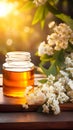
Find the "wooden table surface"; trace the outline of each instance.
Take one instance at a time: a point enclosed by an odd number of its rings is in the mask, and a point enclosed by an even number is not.
[[[4,96],[3,97],[2,86],[2,75],[0,75],[0,87],[1,85],[0,90],[0,130],[6,129],[9,130],[11,129],[16,130],[41,130],[58,129],[73,129],[73,104],[63,104],[61,107],[61,113],[58,115],[48,114],[40,113],[36,112],[36,109],[34,112],[34,109],[29,109],[29,111],[25,111],[24,108],[23,108],[21,103],[19,104],[17,103],[18,99],[9,98]]]

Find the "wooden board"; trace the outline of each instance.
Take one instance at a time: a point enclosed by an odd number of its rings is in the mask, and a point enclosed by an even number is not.
[[[36,112],[39,106],[34,105],[36,106],[29,106],[29,108],[28,109],[24,109],[23,106],[24,102],[24,98],[14,98],[8,97],[3,95],[3,89],[4,88],[0,87],[0,112],[14,112],[27,111],[33,111],[34,112],[35,110]],[[65,103],[60,105],[61,111],[73,111],[73,103]]]

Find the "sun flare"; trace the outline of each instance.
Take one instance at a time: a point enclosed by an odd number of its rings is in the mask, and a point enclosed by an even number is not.
[[[5,17],[6,16],[14,10],[14,5],[11,3],[4,2],[0,2],[0,17]]]

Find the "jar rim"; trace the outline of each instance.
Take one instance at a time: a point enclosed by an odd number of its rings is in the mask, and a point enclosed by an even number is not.
[[[20,51],[15,51],[11,52],[7,52],[6,56],[12,55],[16,54],[14,55],[29,55],[30,57],[30,52]]]

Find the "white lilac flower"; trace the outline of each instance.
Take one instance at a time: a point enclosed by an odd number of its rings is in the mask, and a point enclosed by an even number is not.
[[[46,101],[46,96],[44,95],[45,94],[40,91],[39,90],[36,96],[35,103],[35,104],[39,104],[37,105],[42,104]]]
[[[71,38],[72,30],[71,31],[70,27],[63,23],[64,24],[59,24],[59,26],[54,27],[54,34],[53,32],[50,36],[49,34],[47,38],[49,46],[52,45],[50,46],[54,47],[55,51],[56,50],[66,49],[68,47],[68,43],[70,36]]]
[[[52,103],[52,101],[55,97],[56,99],[56,94],[54,93],[55,91],[53,86],[50,86],[48,91],[46,93],[46,98],[49,99],[49,103]]]
[[[28,109],[28,107],[29,109],[28,104],[23,104],[23,108]]]
[[[72,91],[68,91],[67,94],[69,97],[71,102],[73,103],[73,89]]]
[[[54,28],[54,32],[56,32],[58,34],[64,35],[68,38],[70,38],[70,37],[72,33],[72,31],[70,27],[64,23],[60,23],[59,25]]]
[[[31,86],[27,86],[27,88],[25,90],[24,95],[26,96],[29,92],[30,91],[31,91],[33,87]]]
[[[42,45],[40,49],[40,45],[38,50],[39,52],[39,56],[41,56],[43,54],[53,55],[55,51],[59,51],[63,49],[63,50],[67,49],[69,43],[70,41],[72,45],[73,43],[73,32],[69,26],[63,23],[62,23],[57,26],[55,26],[53,30],[55,31],[51,34],[47,36],[47,44],[45,44],[42,48]],[[50,27],[54,26],[54,22],[53,22],[49,25]]]
[[[54,51],[52,47],[47,44],[46,43],[45,50],[46,53],[45,54],[49,55],[53,55],[54,54],[53,50]]]
[[[42,112],[47,113],[49,113],[49,109],[47,105],[45,104],[43,104],[42,107],[43,108]]]
[[[58,39],[58,35],[56,33],[52,33],[52,34],[47,36],[47,42],[50,47],[54,48],[56,45],[56,43]]]
[[[37,92],[36,90],[35,92],[30,94],[25,97],[27,97],[27,101],[29,105],[35,105],[33,104],[39,105],[40,103],[40,105],[44,103],[46,99],[45,94],[44,96],[44,92],[43,94],[42,92],[39,88]]]
[[[49,88],[49,93],[54,93],[55,91],[54,85],[50,85]]]
[[[48,35],[47,40],[49,47],[52,47],[54,52],[56,50],[66,49],[68,46],[68,39],[66,38],[67,37],[62,34],[53,33],[50,35]]]
[[[65,82],[67,85],[70,79],[69,76],[67,77],[68,76],[63,77],[65,78]]]
[[[71,89],[73,90],[73,80],[69,79],[69,80],[68,84]]]
[[[62,84],[62,86],[65,86],[66,81],[64,77],[59,77],[59,78],[58,82]],[[64,87],[64,89],[65,89],[65,88]]]
[[[46,53],[45,48],[46,44],[44,40],[43,43],[42,41],[38,49],[38,55],[40,56]]]
[[[64,39],[66,38],[62,39],[59,35],[60,38],[56,41],[56,45],[54,49],[57,50],[58,50],[65,49],[63,50],[67,49],[68,45],[68,41],[66,40]]]
[[[46,104],[49,108],[50,106],[49,98],[46,103]]]
[[[55,21],[52,21],[52,22],[48,24],[49,29],[50,28],[53,28],[55,25]]]
[[[68,77],[69,74],[66,72],[62,70],[60,70],[60,74],[65,77]]]
[[[36,98],[34,94],[35,93],[32,93],[28,96],[27,94],[26,98],[28,105],[32,105],[35,104],[35,100]]]
[[[47,98],[47,94],[49,97],[49,93],[54,93],[54,87],[53,86],[48,84],[49,83],[45,83],[44,85],[43,83],[41,90],[46,96]]]
[[[65,92],[66,90],[64,86],[61,84],[63,83],[61,83],[57,81],[57,82],[54,83],[55,90],[57,93],[61,92]]]
[[[69,99],[69,97],[63,92],[59,92],[59,94],[57,98],[60,103],[63,104],[63,103],[68,101]]]
[[[70,54],[70,55],[65,58],[65,61],[66,67],[73,67],[73,53]]]
[[[32,86],[28,86],[26,89],[26,94],[24,96],[26,95],[27,104],[24,104],[23,107],[27,109],[28,109],[28,105],[42,105],[43,110],[42,111],[42,112],[49,113],[51,109],[52,111],[53,109],[54,114],[59,114],[60,112],[60,104],[64,104],[62,103],[70,101],[73,102],[73,78],[72,80],[73,74],[73,53],[70,54],[70,55],[65,58],[65,65],[66,65],[64,70],[60,70],[59,74],[57,76],[53,76],[52,74],[47,77],[46,79],[47,79],[46,83],[42,83],[44,84],[38,82],[38,83],[37,87],[34,87],[34,91],[30,93],[29,92],[32,88]],[[41,43],[44,45],[45,45],[45,43]]]
[[[60,112],[60,108],[58,100],[55,100],[54,98],[52,105],[51,103],[52,110],[53,110],[55,115],[59,114]]]
[[[72,67],[68,67],[67,69],[66,67],[66,70],[72,73],[73,73],[73,68]]]
[[[43,41],[40,45],[38,49],[38,55],[41,56],[45,54],[52,55],[53,53],[53,48],[52,47],[48,47],[50,46],[44,42],[46,41]]]
[[[46,3],[48,1],[46,0],[33,0],[33,3],[37,5],[35,6],[40,6]]]
[[[49,93],[49,86],[46,82],[45,85],[44,83],[41,89],[41,90],[45,95],[48,91]]]
[[[73,66],[73,63],[70,57],[67,56],[65,59],[65,64],[68,66]]]
[[[55,93],[47,93],[46,96],[50,105],[51,104],[53,103],[53,100],[56,100],[56,96],[57,97]]]
[[[55,75],[54,77],[51,73],[50,76],[49,74],[47,80],[49,81],[47,81],[49,85],[52,85],[53,84],[55,80]]]

